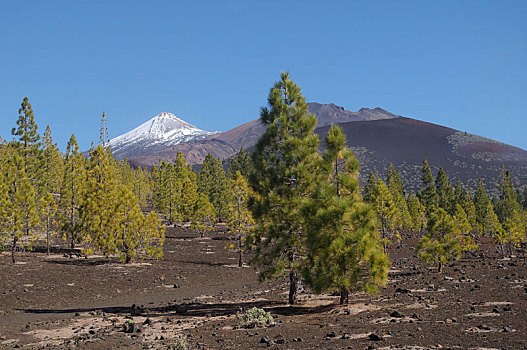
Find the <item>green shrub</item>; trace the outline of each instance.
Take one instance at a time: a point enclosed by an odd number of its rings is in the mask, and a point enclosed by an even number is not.
[[[236,316],[242,327],[247,328],[252,328],[256,327],[269,325],[273,322],[273,318],[271,314],[262,309],[257,307],[252,308],[243,312],[238,312]]]
[[[189,348],[187,341],[183,338],[180,338],[176,340],[176,342],[172,345],[172,349],[175,350],[188,350]]]

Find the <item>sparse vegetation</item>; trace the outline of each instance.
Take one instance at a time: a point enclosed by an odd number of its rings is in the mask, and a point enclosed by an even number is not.
[[[269,325],[273,322],[273,318],[271,313],[267,312],[263,309],[256,307],[251,308],[245,311],[239,312],[236,315],[237,320],[243,328],[250,328],[261,327]]]

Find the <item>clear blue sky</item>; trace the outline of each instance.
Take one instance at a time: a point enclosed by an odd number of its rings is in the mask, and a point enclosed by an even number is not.
[[[527,149],[527,64],[527,1],[201,1],[0,1],[0,136],[9,138],[22,97],[28,96],[33,106],[40,131],[50,124],[55,139],[63,150],[70,134],[75,133],[82,148],[87,148],[92,140],[97,140],[101,113],[105,111],[109,119],[110,138],[126,132],[161,111],[171,112],[205,130],[226,130],[258,117],[259,107],[265,105],[269,89],[282,70],[289,70],[292,78],[300,85],[307,100],[340,105],[350,110],[379,106],[394,113],[440,124],[489,137]]]

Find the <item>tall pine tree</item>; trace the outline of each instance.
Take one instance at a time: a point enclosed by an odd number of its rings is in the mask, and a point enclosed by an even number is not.
[[[257,143],[254,155],[255,170],[251,178],[251,184],[256,194],[252,199],[251,208],[256,221],[256,229],[247,242],[256,248],[252,263],[260,269],[260,279],[276,278],[287,273],[289,277],[289,304],[295,304],[297,300],[297,292],[301,262],[305,254],[305,232],[302,224],[304,219],[300,213],[302,198],[308,195],[312,184],[309,180],[314,158],[318,157],[318,147],[319,141],[314,131],[317,122],[316,117],[308,112],[307,104],[297,85],[290,79],[288,73],[282,73],[281,78],[272,88],[268,98],[269,108],[262,108],[260,119],[267,129]]]

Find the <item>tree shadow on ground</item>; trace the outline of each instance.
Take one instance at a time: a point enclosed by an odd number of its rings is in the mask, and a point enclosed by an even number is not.
[[[200,303],[178,304],[149,308],[141,308],[140,316],[146,317],[157,317],[178,316],[182,318],[193,317],[211,317],[235,315],[238,312],[256,307],[261,308],[272,313],[272,314],[286,316],[324,313],[333,310],[337,305],[333,304],[317,306],[305,306],[299,305],[291,306],[282,301],[264,301],[256,301],[225,303]],[[69,314],[91,312],[103,312],[107,314],[124,315],[129,316],[134,314],[139,316],[137,312],[138,308],[119,306],[111,306],[113,307],[90,308],[50,309],[18,309],[16,310],[34,314]]]
[[[61,265],[74,266],[97,266],[120,262],[115,260],[109,259],[96,259],[78,258],[74,258],[72,259],[64,260],[52,259],[44,261],[47,263]],[[124,263],[123,266],[125,266]]]
[[[181,263],[188,264],[205,265],[213,267],[222,267],[227,265],[230,263],[219,263],[203,261],[182,260],[175,260],[176,262]]]

